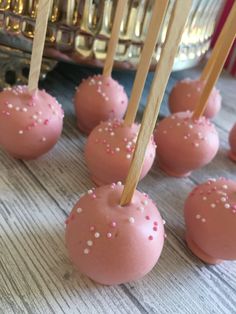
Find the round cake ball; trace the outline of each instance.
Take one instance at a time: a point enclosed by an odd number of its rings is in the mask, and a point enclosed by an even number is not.
[[[186,200],[184,214],[185,212],[186,232],[186,237],[187,243],[192,252],[205,262],[207,263],[214,264],[219,263],[224,260],[236,260],[236,182],[222,178],[218,179],[211,179],[195,188]]]
[[[177,83],[170,93],[169,100],[169,108],[172,114],[173,113],[187,111],[187,110],[194,111],[197,104],[199,100],[205,84],[204,81],[196,80],[186,79]],[[214,87],[209,97],[204,115],[208,118],[213,118],[219,111],[221,107],[221,96],[218,90]]]
[[[236,122],[230,132],[229,137],[229,141],[230,147],[231,149],[229,153],[229,157],[234,161],[236,162]]]
[[[48,152],[57,142],[61,134],[63,123],[63,111],[57,100],[43,90],[37,90],[31,93],[28,90],[28,86],[18,86],[11,88],[7,88],[0,93],[0,146],[14,158],[27,160],[36,158]]]
[[[130,167],[134,151],[139,130],[139,124],[133,124],[130,126],[124,126],[123,120],[109,120],[111,121],[102,122],[92,131],[87,140],[85,148],[85,159],[93,181],[98,185],[104,185],[119,181],[124,183],[128,174]],[[155,150],[156,146],[152,138],[149,143],[147,148],[141,173],[140,180],[148,173],[155,159]]]
[[[188,176],[191,172],[191,171],[202,167],[209,163],[215,156],[219,147],[219,138],[216,130],[213,124],[209,120],[204,117],[194,120],[191,118],[193,113],[187,112],[183,112],[174,114],[162,120],[157,126],[155,134],[155,139],[157,146],[157,158],[161,169],[171,176],[179,177]]]
[[[162,250],[164,241],[164,230],[163,221],[153,201],[145,194],[135,191],[131,204],[127,205],[123,207],[119,205],[123,188],[121,183],[100,187],[96,189],[89,190],[87,194],[81,197],[73,209],[66,223],[66,245],[71,259],[73,263],[79,271],[98,283],[109,285],[121,284],[127,282],[139,279],[148,273],[154,267],[158,260]]]
[[[77,118],[77,124],[79,129],[84,133],[89,134],[101,121],[105,121],[113,118],[122,119],[126,111],[128,102],[128,98],[124,89],[119,83],[110,77],[99,75],[94,76],[82,81],[78,88],[76,92],[75,99],[75,107]]]

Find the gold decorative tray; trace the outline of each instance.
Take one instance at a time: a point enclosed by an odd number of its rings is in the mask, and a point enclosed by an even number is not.
[[[45,56],[56,60],[60,60],[97,66],[101,66],[106,56],[107,44],[110,36],[117,0],[54,0],[51,10],[46,43]],[[15,55],[21,56],[21,50],[25,53],[23,57],[24,63],[27,59],[27,55],[31,50],[35,19],[38,1],[34,0],[0,0],[0,54],[10,56],[9,67]],[[174,70],[178,70],[195,65],[204,54],[208,51],[218,14],[224,2],[223,0],[193,0],[192,9],[189,17],[176,60]],[[136,69],[139,59],[140,52],[146,34],[152,10],[153,0],[128,0],[127,6],[122,25],[116,57],[115,67]],[[167,23],[174,0],[170,0],[169,6],[162,32],[162,35],[156,49],[155,55],[153,56],[152,67],[154,67],[159,58],[161,47],[165,37]]]

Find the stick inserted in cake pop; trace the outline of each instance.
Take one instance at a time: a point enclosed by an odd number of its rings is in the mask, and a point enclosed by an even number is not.
[[[136,74],[134,83],[125,118],[124,125],[130,125],[134,123],[138,108],[140,100],[143,90],[148,73],[152,58],[153,54],[160,32],[161,28],[165,15],[168,4],[168,0],[160,1],[156,0],[154,4],[151,21],[148,30],[147,37],[144,44],[141,55],[138,69]]]
[[[169,24],[166,38],[161,55],[158,65],[156,69],[150,93],[147,101],[147,105],[142,122],[133,159],[121,198],[120,205],[124,206],[130,203],[136,188],[139,178],[147,146],[154,129],[167,83],[171,72],[175,57],[184,28],[192,3],[190,0],[178,0],[175,4],[174,10],[172,14],[170,23]]]
[[[30,93],[38,88],[38,83],[40,75],[42,59],[47,28],[48,19],[52,0],[41,0],[38,4],[37,17],[35,27],[35,31],[31,58],[29,78],[28,86]]]
[[[224,65],[226,59],[228,55],[236,36],[236,22],[235,24],[236,16],[236,1],[232,8],[229,16],[222,31],[224,35],[224,40],[221,46],[221,48],[217,55],[215,56],[216,60],[214,60],[214,64],[211,69],[206,81],[206,84],[199,100],[199,102],[194,112],[193,117],[195,119],[199,119],[203,115],[206,108],[208,98],[211,92],[219,77]]]
[[[111,75],[114,62],[114,59],[118,42],[119,38],[120,30],[123,17],[125,9],[126,9],[127,0],[119,0],[117,5],[114,22],[112,29],[111,37],[108,46],[107,55],[103,71],[103,75],[107,77],[110,77]]]

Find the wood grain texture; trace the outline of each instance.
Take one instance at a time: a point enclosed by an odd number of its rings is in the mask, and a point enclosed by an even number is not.
[[[139,185],[140,190],[147,192],[156,201],[163,218],[167,221],[166,228],[167,237],[163,253],[158,263],[150,274],[140,281],[116,287],[105,287],[97,285],[74,270],[67,256],[64,240],[64,222],[78,196],[92,186],[83,157],[85,138],[76,128],[73,106],[71,100],[74,93],[74,87],[85,77],[97,71],[61,63],[48,77],[42,85],[62,103],[66,113],[64,131],[61,139],[53,151],[39,160],[27,162],[15,161],[0,150],[0,314],[25,313],[74,313],[159,313],[195,314],[222,313],[232,314],[236,312],[236,262],[226,262],[217,266],[207,266],[193,256],[186,246],[184,239],[183,205],[186,197],[194,186],[210,177],[223,176],[236,180],[236,165],[226,157],[228,146],[227,140],[228,132],[236,119],[235,95],[236,81],[225,72],[217,83],[223,97],[223,108],[215,120],[220,135],[221,143],[220,151],[214,161],[205,168],[195,172],[189,178],[177,179],[168,177],[154,165],[150,173]],[[200,75],[199,68],[173,74],[170,78],[161,112],[162,117],[167,114],[166,102],[171,88],[176,81],[187,76],[192,78]],[[114,78],[119,79],[129,94],[134,73],[114,72]],[[141,104],[146,103],[145,97],[150,87],[152,73],[146,85]]]

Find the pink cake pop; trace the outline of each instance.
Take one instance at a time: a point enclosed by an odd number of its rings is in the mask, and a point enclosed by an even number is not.
[[[66,223],[66,244],[71,260],[79,271],[98,283],[109,285],[119,284],[139,279],[149,272],[153,268],[160,256],[164,242],[164,230],[163,221],[153,201],[144,194],[136,190],[131,204],[123,207],[119,205],[123,187],[120,183],[89,190],[87,194],[80,198],[80,199],[74,207]]]
[[[114,182],[120,181],[124,183],[128,173],[132,159],[139,128],[139,124],[133,124],[130,126],[124,126],[123,120],[112,120],[100,123],[91,133],[88,138],[85,148],[85,159],[93,181],[98,185],[107,184]],[[149,171],[155,159],[155,148],[156,146],[152,138],[147,148],[140,179],[142,179]]]
[[[0,93],[0,146],[13,157],[26,160],[36,158],[48,152],[56,143],[61,134],[63,122],[63,111],[57,100],[44,91],[37,90],[30,94],[27,86],[17,86],[15,87],[6,89]]]
[[[105,121],[113,118],[122,119],[125,113],[127,106],[128,102],[128,98],[124,89],[120,84],[109,76],[95,75],[82,82],[78,88],[75,95],[75,107],[77,118],[77,124],[79,129],[84,133],[89,134],[101,121]]]
[[[185,79],[177,83],[172,90],[169,97],[169,108],[172,114],[173,113],[187,111],[187,110],[194,111],[198,103],[205,84],[204,81],[198,80]],[[208,99],[207,106],[204,115],[208,118],[213,118],[219,111],[221,107],[221,96],[218,90],[214,87]]]
[[[222,262],[224,260],[236,260],[236,182],[223,178],[218,179],[210,179],[205,183],[201,184],[194,189],[187,199],[185,205],[186,237],[189,248],[201,259],[206,263],[215,264]]]
[[[236,122],[230,132],[229,137],[229,142],[231,150],[229,152],[229,156],[232,160],[236,162]]]
[[[191,173],[191,171],[202,167],[209,163],[215,156],[219,147],[219,138],[216,130],[213,124],[203,116],[196,120],[191,119],[192,113],[188,112],[183,112],[174,114],[162,120],[157,126],[155,134],[155,139],[157,146],[157,156],[160,167],[162,169],[169,175],[178,177],[187,176]]]

